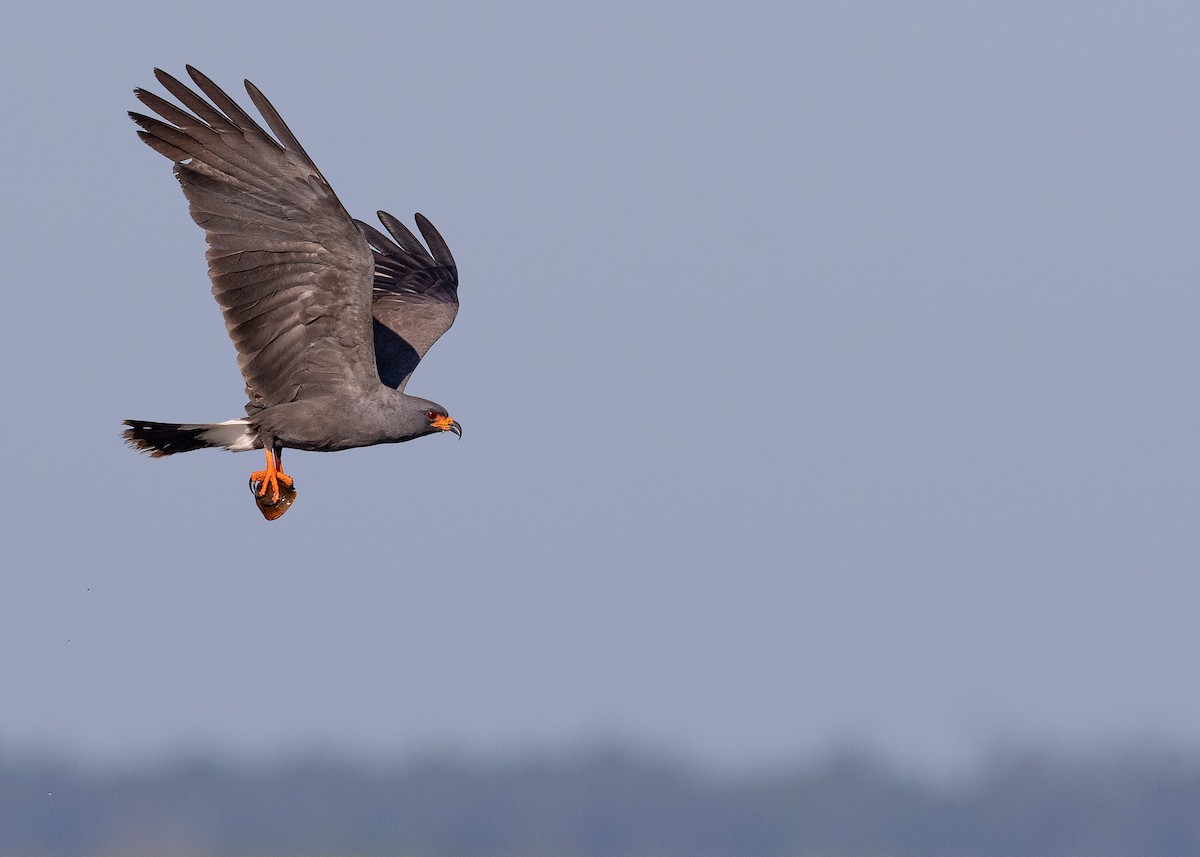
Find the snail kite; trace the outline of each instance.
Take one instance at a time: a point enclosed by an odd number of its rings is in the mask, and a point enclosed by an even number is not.
[[[132,446],[155,457],[217,446],[234,451],[265,450],[265,469],[251,473],[250,484],[259,508],[269,521],[283,515],[295,497],[294,483],[281,466],[282,449],[329,451],[404,441],[448,430],[461,437],[461,428],[437,403],[405,394],[405,385],[424,354],[452,324],[458,308],[456,265],[444,239],[423,215],[414,216],[425,243],[384,211],[377,214],[388,235],[351,218],[327,182],[269,101],[249,80],[244,86],[274,137],[208,78],[188,65],[187,72],[199,92],[159,69],[154,76],[185,109],[143,89],[134,90],[138,99],[161,119],[131,111],[140,139],[172,162],[195,222],[205,230],[211,286],[236,349],[248,399],[246,417],[213,424],[181,424],[128,420],[123,435]]]

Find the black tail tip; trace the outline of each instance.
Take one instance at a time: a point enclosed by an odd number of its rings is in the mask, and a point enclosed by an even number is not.
[[[126,443],[133,448],[154,457],[160,457],[207,447],[200,437],[204,427],[136,420],[126,420],[122,422],[127,428],[121,433]]]

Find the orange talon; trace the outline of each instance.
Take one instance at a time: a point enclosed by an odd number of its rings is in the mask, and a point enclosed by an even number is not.
[[[287,487],[291,487],[293,482],[291,478],[284,474],[272,451],[267,448],[266,452],[266,469],[261,471],[254,471],[250,476],[251,485],[255,488],[256,495],[263,498],[270,487],[273,502],[279,500],[279,483],[281,482]]]
[[[270,449],[266,449],[266,470],[252,472],[250,476],[250,487],[255,496],[258,507],[267,520],[275,520],[289,509],[296,495],[293,479],[283,472],[281,462]]]

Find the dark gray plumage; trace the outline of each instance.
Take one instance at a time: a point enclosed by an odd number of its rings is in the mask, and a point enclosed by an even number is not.
[[[352,219],[275,109],[252,83],[245,81],[247,92],[275,136],[269,134],[207,77],[188,65],[187,72],[203,96],[159,69],[155,77],[187,110],[142,89],[134,90],[139,100],[162,119],[131,112],[142,140],[175,163],[174,171],[189,202],[192,217],[206,232],[210,278],[246,383],[248,418],[217,424],[176,424],[127,421],[126,439],[137,448],[157,456],[206,447],[265,448],[268,468],[251,476],[263,513],[292,487],[278,460],[283,448],[324,451],[404,441],[440,431],[462,431],[439,404],[405,394],[404,387],[421,358],[453,322],[458,308],[456,267],[445,240],[420,213],[415,219],[427,247],[393,217],[378,212],[388,235]]]

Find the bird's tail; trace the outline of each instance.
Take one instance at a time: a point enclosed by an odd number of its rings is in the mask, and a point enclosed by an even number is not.
[[[222,448],[233,451],[246,451],[256,448],[258,442],[246,419],[238,419],[215,424],[179,424],[132,420],[126,420],[123,435],[129,445],[154,457],[159,457],[206,448]]]

